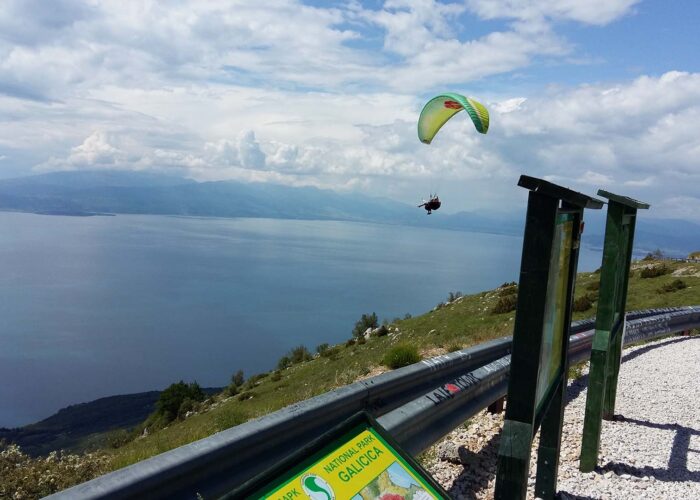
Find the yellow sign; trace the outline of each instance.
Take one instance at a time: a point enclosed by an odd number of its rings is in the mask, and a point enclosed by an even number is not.
[[[442,498],[413,469],[375,430],[370,428],[357,434],[279,486],[264,494],[262,498],[277,500],[306,499],[319,500],[359,500],[380,499],[395,500],[402,499],[425,500]]]

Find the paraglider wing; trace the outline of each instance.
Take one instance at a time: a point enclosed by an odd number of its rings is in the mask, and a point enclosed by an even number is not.
[[[484,134],[487,133],[489,125],[489,115],[487,109],[479,102],[471,98],[454,93],[444,93],[433,98],[426,104],[421,112],[418,123],[418,135],[421,142],[429,144],[442,126],[453,116],[462,110],[466,110],[475,125],[477,131]]]

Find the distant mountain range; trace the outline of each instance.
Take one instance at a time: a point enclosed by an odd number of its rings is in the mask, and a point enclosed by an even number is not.
[[[270,218],[359,221],[505,234],[521,235],[524,227],[524,212],[505,215],[464,212],[453,214],[438,212],[429,217],[412,205],[351,193],[341,193],[309,187],[294,187],[265,183],[242,183],[233,181],[199,182],[158,173],[118,171],[71,171],[0,180],[0,210],[29,212],[42,214],[79,216],[117,214],[141,214],[228,217],[261,217]],[[636,251],[648,251],[659,248],[679,257],[700,248],[700,225],[681,220],[650,219],[641,215],[638,222],[635,243]],[[585,238],[589,245],[602,246],[605,220],[603,211],[588,211]]]

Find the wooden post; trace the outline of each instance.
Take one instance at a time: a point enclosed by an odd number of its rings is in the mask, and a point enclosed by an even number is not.
[[[597,194],[609,199],[608,206],[599,292],[594,335],[590,361],[589,380],[579,469],[584,472],[591,472],[597,465],[602,419],[613,419],[615,400],[625,322],[625,308],[637,209],[646,209],[650,205],[600,190]]]
[[[535,431],[542,425],[536,486],[537,494],[546,499],[552,499],[556,491],[556,477],[560,445],[567,366],[568,339],[573,289],[575,280],[582,214],[584,208],[601,208],[602,202],[539,179],[521,176],[519,186],[530,189],[524,239],[514,331],[507,405],[498,458],[495,499],[524,499],[527,491],[530,452]]]

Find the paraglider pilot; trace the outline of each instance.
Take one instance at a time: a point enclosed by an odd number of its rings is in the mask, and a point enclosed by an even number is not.
[[[425,201],[417,207],[424,207],[427,212],[427,215],[430,215],[432,211],[440,208],[441,204],[439,198],[436,193],[436,195],[431,195],[429,200],[427,202]]]

